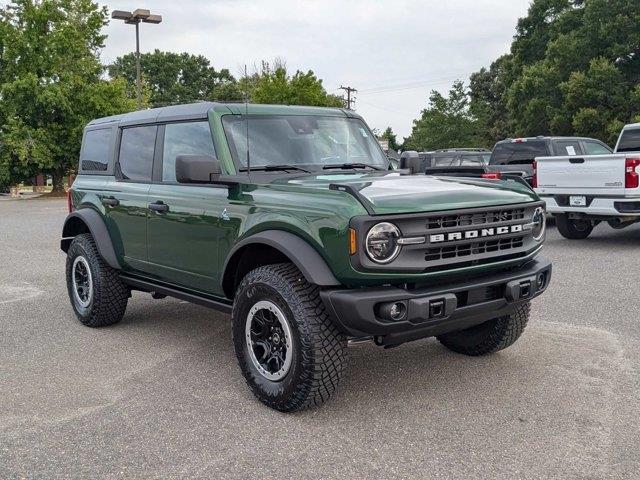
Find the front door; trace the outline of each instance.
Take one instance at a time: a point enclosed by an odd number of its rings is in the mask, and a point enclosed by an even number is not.
[[[154,183],[149,191],[148,201],[151,208],[147,228],[147,247],[150,270],[157,279],[185,288],[220,296],[220,268],[218,264],[219,222],[224,221],[228,193],[227,189],[212,185],[197,185],[177,184],[175,174],[175,160],[177,155],[186,154],[216,155],[208,121],[190,121],[190,122],[170,123],[160,127],[158,145],[161,145],[160,166],[154,173]]]

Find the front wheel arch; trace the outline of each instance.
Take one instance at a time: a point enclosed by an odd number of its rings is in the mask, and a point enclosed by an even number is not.
[[[295,265],[309,283],[320,286],[337,286],[341,285],[323,258],[309,243],[298,236],[288,232],[277,230],[267,230],[250,236],[241,241],[229,252],[223,268],[222,289],[228,299],[234,297],[235,289],[246,273],[260,266],[271,264],[289,262]],[[251,261],[246,259],[252,257]]]

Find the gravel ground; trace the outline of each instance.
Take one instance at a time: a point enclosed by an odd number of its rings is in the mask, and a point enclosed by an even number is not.
[[[534,303],[530,325],[518,343],[497,355],[473,359],[451,353],[430,338],[386,351],[366,345],[350,349],[350,368],[336,396],[321,409],[286,415],[262,407],[247,390],[234,359],[228,316],[173,299],[153,300],[148,295],[134,294],[123,322],[111,328],[89,329],[78,324],[67,299],[63,270],[65,257],[57,245],[66,207],[63,199],[0,202],[0,478],[296,478],[315,478],[637,478],[640,471],[640,352],[638,276],[640,269],[640,226],[618,231],[600,225],[588,241],[565,241],[551,227],[544,254],[554,262],[554,278],[549,291]]]

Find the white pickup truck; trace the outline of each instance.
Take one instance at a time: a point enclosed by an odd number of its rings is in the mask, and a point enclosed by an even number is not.
[[[640,123],[625,126],[620,135],[613,154],[597,155],[575,155],[548,157],[539,157],[535,159],[532,183],[536,192],[546,203],[547,211],[555,216],[558,230],[567,239],[585,239],[598,223],[605,221],[612,227],[618,229],[626,227],[640,220]]]

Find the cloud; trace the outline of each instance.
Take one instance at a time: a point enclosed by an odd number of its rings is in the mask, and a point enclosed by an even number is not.
[[[245,64],[249,66],[278,57],[285,59],[290,69],[312,70],[322,79],[327,90],[337,94],[340,84],[356,87],[356,110],[374,127],[382,130],[389,125],[402,137],[410,133],[412,121],[425,106],[430,89],[446,91],[456,78],[467,79],[470,74],[509,50],[517,19],[525,14],[530,0],[474,0],[434,1],[402,0],[396,1],[352,0],[296,1],[221,0],[213,1],[184,0],[178,1],[156,0],[140,6],[164,16],[162,25],[141,25],[141,51],[149,51],[155,48],[178,52],[186,51],[207,56],[216,68],[228,68],[239,77]],[[102,56],[105,62],[135,49],[134,28],[121,22],[113,22],[105,29],[108,36]],[[132,8],[131,0],[109,2],[109,8],[125,10]]]

